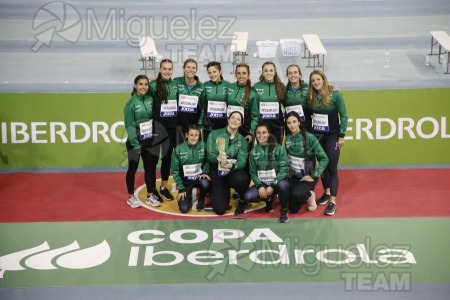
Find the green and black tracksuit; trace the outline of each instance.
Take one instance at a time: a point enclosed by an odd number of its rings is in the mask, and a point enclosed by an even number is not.
[[[217,83],[211,80],[204,83],[205,91],[205,97],[203,98],[202,109],[203,139],[206,142],[208,136],[211,131],[216,129],[223,128],[227,125],[227,100],[228,88],[229,82],[222,80]]]
[[[227,126],[225,128],[214,130],[209,135],[207,143],[207,156],[210,166],[211,188],[211,204],[213,209],[217,214],[222,215],[228,209],[230,198],[230,188],[233,188],[242,196],[248,188],[248,176],[244,169],[248,155],[248,144],[244,137],[238,133],[232,138]],[[219,149],[218,145],[223,143],[226,156],[234,166],[229,170],[223,169],[218,165]]]
[[[283,112],[281,104],[284,99],[278,99],[276,91],[276,85],[273,83],[268,83],[263,80],[263,81],[256,83],[254,87],[259,97],[259,118],[264,120],[268,124],[270,131],[276,138],[278,143],[281,144],[283,139],[284,131],[284,119]]]
[[[178,77],[174,79],[177,83],[178,89],[178,108],[177,123],[179,128],[181,129],[180,132],[182,136],[180,142],[184,140],[184,135],[187,131],[188,125],[191,124],[198,124],[202,125],[201,113],[202,111],[202,104],[205,95],[204,84],[200,82],[197,76],[195,76],[196,84],[190,87],[186,82],[185,77]]]
[[[262,145],[256,144],[250,153],[249,152],[250,175],[254,185],[244,194],[244,202],[252,202],[261,200],[259,195],[258,188],[270,186],[274,189],[271,199],[264,199],[267,201],[272,201],[276,194],[278,194],[281,206],[284,209],[288,207],[289,199],[289,186],[288,181],[286,178],[288,174],[288,159],[285,148],[278,144],[275,145],[270,154],[269,152],[269,144]]]
[[[158,156],[152,154],[151,149],[154,137],[153,136],[154,127],[153,118],[153,99],[150,95],[139,96],[136,92],[126,104],[124,108],[124,122],[128,137],[126,142],[126,146],[128,154],[128,169],[126,175],[126,180],[127,190],[129,194],[134,194],[135,176],[139,163],[139,158],[142,154],[142,158],[145,172],[145,180],[147,191],[151,192],[155,189],[156,175],[155,173]]]
[[[313,191],[318,179],[325,169],[328,163],[328,157],[315,136],[305,130],[305,136],[300,133],[294,135],[290,134],[286,135],[285,146],[288,156],[289,163],[290,197],[289,207],[291,212],[295,213],[299,211],[304,202],[311,196],[311,191]],[[312,182],[301,180],[301,178],[306,175],[310,176],[315,180]],[[306,147],[306,158],[305,155],[305,145]],[[317,159],[318,164],[315,163]]]
[[[259,117],[258,96],[255,89],[252,87],[247,101],[244,107],[243,106],[243,99],[246,89],[246,85],[242,86],[235,82],[229,84],[228,89],[228,96],[227,100],[228,104],[228,109],[230,113],[235,110],[239,107],[242,107],[244,112],[244,121],[242,125],[239,129],[239,133],[245,137],[250,134],[250,135],[254,136],[256,127],[259,121]]]
[[[209,163],[206,157],[206,145],[203,141],[199,141],[194,145],[190,145],[185,141],[177,146],[172,156],[171,164],[173,177],[178,189],[178,193],[186,192],[186,197],[177,203],[182,214],[188,212],[191,206],[192,198],[192,190],[195,186],[200,188],[200,193],[198,201],[203,203],[205,196],[209,191],[210,182],[206,179],[200,179],[200,175],[205,174],[209,174]]]
[[[155,144],[161,145],[161,178],[164,182],[168,180],[170,173],[171,158],[174,147],[178,144],[177,139],[178,135],[176,130],[177,124],[177,111],[178,107],[177,102],[178,83],[170,78],[168,81],[164,81],[164,85],[167,91],[167,99],[163,100],[158,97],[157,88],[157,80],[150,82],[148,93],[153,97],[153,112],[155,128]]]
[[[328,158],[316,137],[312,134],[306,131],[305,133],[306,141],[306,158],[305,155],[304,138],[301,133],[293,135],[291,134],[286,135],[285,146],[288,157],[290,160],[289,177],[293,177],[295,176],[301,178],[306,175],[308,175],[317,180],[325,169],[328,163]],[[299,158],[303,163],[300,162],[296,163],[294,158]],[[315,163],[317,159],[318,164]]]
[[[308,104],[308,85],[302,80],[299,88],[292,88],[289,82],[286,88],[286,99],[282,103],[285,109],[285,114],[287,114],[291,111],[295,111],[299,114],[302,124],[305,129],[309,131],[311,130],[311,115]]]
[[[329,163],[322,176],[322,183],[325,188],[330,188],[331,196],[337,196],[338,186],[338,177],[337,168],[340,154],[340,150],[338,146],[338,139],[341,137],[345,137],[346,130],[347,130],[348,118],[346,107],[342,93],[338,91],[334,92],[331,92],[330,98],[331,96],[330,104],[326,106],[322,104],[322,99],[321,95],[318,95],[316,104],[311,109],[313,114],[312,119],[312,132],[318,139],[329,159]]]

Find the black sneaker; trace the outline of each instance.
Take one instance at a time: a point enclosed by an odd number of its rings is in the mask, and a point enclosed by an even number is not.
[[[174,197],[173,196],[167,188],[163,188],[165,189],[160,189],[160,194],[165,200],[170,201],[174,200]]]
[[[334,215],[337,207],[336,203],[330,201],[328,204],[328,205],[324,212],[325,215],[330,215],[330,216]]]
[[[205,207],[204,200],[202,200],[198,199],[196,207],[197,212],[201,212],[204,211]]]
[[[319,205],[326,205],[330,200],[331,196],[328,194],[324,193],[320,198],[316,200],[316,203]]]
[[[163,198],[161,196],[158,192],[156,188],[153,190],[153,195],[154,195],[159,199],[157,200],[161,203],[163,202]]]
[[[280,223],[287,223],[289,222],[289,218],[288,214],[287,209],[283,209],[285,210],[281,210],[280,218],[279,219]]]
[[[232,198],[234,199],[238,199],[241,197],[239,195],[235,190],[232,195]]]
[[[246,205],[245,202],[240,200],[237,205],[235,210],[234,213],[236,215],[244,214],[245,212]]]
[[[266,201],[265,212],[269,213],[274,211],[274,200],[272,199],[268,200],[270,201]]]

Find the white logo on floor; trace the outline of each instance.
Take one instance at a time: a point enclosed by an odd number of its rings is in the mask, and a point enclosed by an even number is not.
[[[108,242],[105,240],[97,245],[81,250],[77,240],[66,246],[54,249],[51,249],[47,241],[38,246],[9,254],[0,257],[0,278],[3,278],[5,271],[19,271],[27,269],[21,265],[21,261],[26,258],[26,260],[22,263],[28,268],[40,270],[52,270],[60,268],[73,269],[85,269],[95,267],[100,265],[107,261],[111,255],[111,250]],[[56,258],[56,266],[51,262]]]

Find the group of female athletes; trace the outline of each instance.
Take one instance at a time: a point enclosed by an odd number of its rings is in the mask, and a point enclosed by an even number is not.
[[[175,200],[166,185],[171,171],[178,190],[178,208],[183,213],[187,213],[192,207],[192,188],[200,188],[196,208],[199,212],[205,208],[205,197],[209,192],[212,211],[221,216],[230,208],[230,188],[235,190],[234,197],[239,198],[234,212],[237,216],[244,213],[249,202],[266,201],[265,212],[274,211],[274,202],[278,197],[280,204],[280,223],[289,222],[288,212],[297,213],[305,202],[306,210],[313,211],[320,205],[327,205],[324,215],[333,215],[336,211],[336,198],[339,184],[337,166],[347,127],[347,112],[342,94],[328,82],[326,75],[321,70],[314,70],[309,77],[309,84],[304,81],[299,65],[289,65],[286,71],[288,82],[285,86],[280,79],[274,63],[270,61],[264,63],[259,81],[252,86],[250,79],[250,70],[248,64],[237,64],[235,70],[236,81],[232,83],[223,79],[220,62],[210,62],[206,66],[210,81],[202,83],[196,75],[198,69],[197,62],[191,58],[185,61],[183,67],[184,75],[173,79],[173,62],[166,58],[160,62],[160,69],[156,80],[151,81],[143,74],[135,78],[132,96],[124,108],[125,124],[128,135],[127,146],[129,166],[125,177],[129,196],[127,203],[134,208],[141,206],[139,200],[134,196],[135,174],[142,156],[147,190],[147,205],[158,206],[165,200]],[[156,166],[161,155],[161,190],[156,190]],[[314,188],[320,177],[325,191],[320,198],[316,200]]]

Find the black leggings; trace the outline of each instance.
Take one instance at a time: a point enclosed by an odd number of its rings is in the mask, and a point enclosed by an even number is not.
[[[214,212],[219,215],[223,215],[229,207],[230,199],[230,188],[234,188],[239,194],[239,195],[243,195],[248,188],[248,177],[247,173],[243,170],[234,170],[225,176],[211,175],[211,189],[210,195],[211,201],[211,205]]]
[[[206,145],[208,137],[212,130],[213,130],[215,129],[207,128],[203,128],[202,133],[202,138]]]
[[[293,213],[297,213],[301,208],[302,206],[311,195],[311,192],[314,188],[317,182],[317,179],[313,182],[304,181],[300,181],[300,178],[294,177],[289,180],[290,188],[289,210]]]
[[[287,179],[283,179],[279,181],[278,181],[277,185],[276,185],[273,193],[272,193],[270,201],[273,201],[276,195],[277,194],[278,194],[280,202],[281,208],[285,210],[288,206],[289,198],[289,183]],[[251,186],[245,193],[243,199],[246,203],[251,202],[268,201],[268,199],[264,199],[260,198],[258,188],[255,186]],[[264,188],[265,186],[267,188],[268,185],[264,184]]]
[[[167,128],[169,129],[163,127],[158,130],[158,126],[157,128],[158,137],[162,138],[160,139],[161,151],[161,181],[167,181],[169,177],[171,169],[171,158],[174,148],[177,144],[177,139],[176,128]]]
[[[282,145],[283,141],[284,133],[284,126],[282,125],[274,124],[274,122],[270,122],[269,120],[266,120],[266,122],[272,135],[276,138],[278,144]],[[256,138],[256,135],[255,136]]]
[[[178,145],[184,142],[186,139],[185,134],[186,136],[186,130],[181,126],[177,126],[176,129],[176,145]]]
[[[192,202],[192,192],[193,188],[199,187],[200,191],[200,195],[198,197],[199,200],[203,200],[210,189],[210,181],[206,179],[197,179],[199,180],[191,181],[183,181],[183,185],[185,186],[186,197],[182,200],[178,201],[178,206],[181,213],[186,213],[190,210]]]
[[[323,188],[330,188],[330,192],[331,196],[337,196],[339,181],[337,168],[340,154],[340,150],[337,145],[339,136],[336,133],[331,135],[323,135],[318,137],[320,144],[324,150],[328,157],[329,161],[327,166],[322,175],[322,182]]]
[[[139,159],[142,155],[144,170],[144,175],[146,187],[148,192],[153,192],[156,186],[156,166],[159,156],[155,155],[151,150],[151,144],[141,146],[141,149],[133,149],[128,139],[126,145],[128,156],[128,167],[126,175],[126,182],[128,194],[133,194],[135,189],[135,175],[138,169],[139,163]]]

